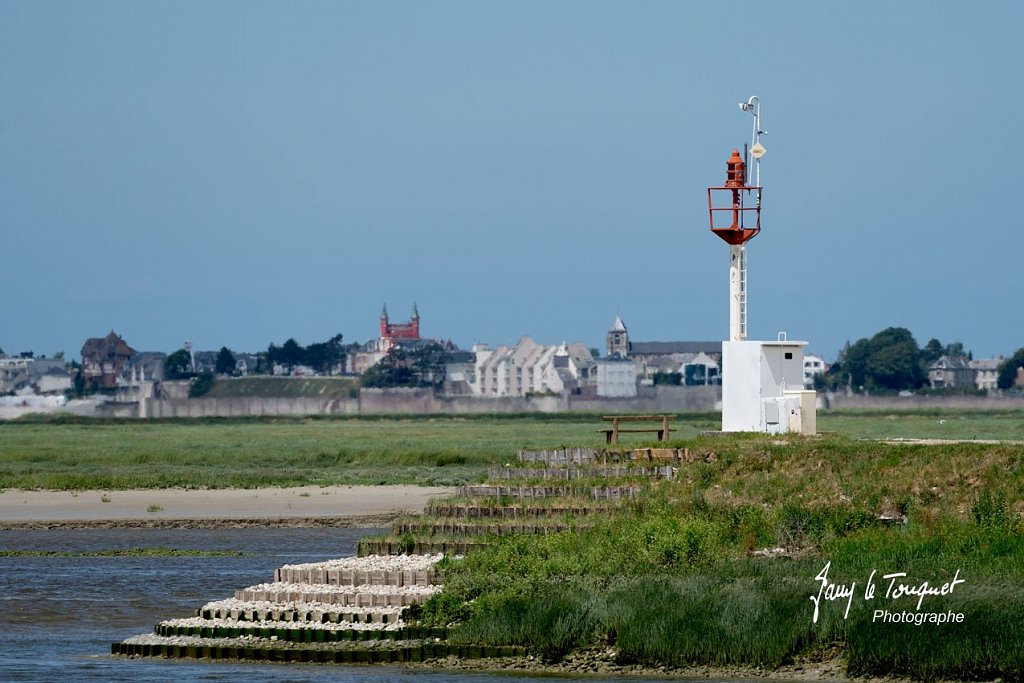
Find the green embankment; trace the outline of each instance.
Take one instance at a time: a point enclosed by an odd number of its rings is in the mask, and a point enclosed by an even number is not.
[[[217,380],[205,397],[212,398],[278,398],[351,398],[358,395],[359,384],[358,379],[326,377],[312,377],[304,378],[258,376],[241,378]]]
[[[425,606],[422,620],[429,625],[459,623],[451,642],[524,646],[553,660],[580,648],[614,646],[619,661],[652,666],[777,666],[841,656],[852,675],[903,675],[918,679],[1020,679],[1024,674],[1024,521],[1024,448],[1016,444],[895,444],[861,441],[837,435],[814,439],[740,436],[699,439],[689,444],[696,461],[679,465],[679,477],[652,485],[647,493],[608,517],[587,518],[588,527],[572,533],[491,537],[491,546],[449,563],[445,591]],[[884,574],[905,571],[908,586],[927,581],[936,588],[958,577],[962,582],[947,596],[926,596],[919,611],[916,597],[888,598]],[[858,584],[845,617],[846,600],[822,603],[818,623],[812,623],[813,602],[826,561],[831,581]],[[962,615],[960,623],[893,623],[875,612]],[[873,570],[877,593],[871,601],[863,596]]]

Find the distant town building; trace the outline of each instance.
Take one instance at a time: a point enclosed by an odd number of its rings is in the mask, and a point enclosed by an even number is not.
[[[693,385],[721,384],[721,342],[680,342],[635,342],[631,344],[631,354],[637,365],[642,384],[652,385],[656,374],[663,373],[679,373],[682,377],[682,384]]]
[[[420,335],[420,317],[417,305],[414,303],[410,320],[406,323],[391,323],[385,302],[379,320],[379,337],[371,340],[349,353],[346,358],[345,374],[361,374],[381,361],[386,354],[395,347],[413,349],[428,343],[432,343],[436,340],[425,340]]]
[[[928,377],[931,388],[975,388],[975,372],[971,367],[967,358],[959,356],[949,356],[943,355],[928,367]]]
[[[721,371],[719,362],[716,358],[705,352],[694,353],[675,353],[639,356],[635,358],[639,371],[640,383],[649,386],[653,384],[657,375],[679,375],[679,383],[688,386],[721,385]]]
[[[717,359],[721,359],[721,341],[670,341],[666,342],[657,341],[653,342],[630,342],[630,353],[634,356],[647,356],[651,357],[663,355],[670,355],[676,353],[705,353]]]
[[[616,316],[606,336],[607,358],[630,358],[634,360],[636,370],[642,384],[652,385],[656,374],[663,373],[680,373],[682,382],[690,385],[721,384],[721,360],[722,346],[720,341],[674,341],[634,342],[629,339],[628,329],[620,316]]]
[[[419,322],[420,318],[416,304],[414,303],[411,317],[409,323],[390,323],[386,303],[383,307],[380,319],[380,335],[378,351],[386,353],[400,343],[420,340]]]
[[[143,382],[163,381],[167,354],[163,352],[138,352],[130,359],[125,376],[122,377],[122,381],[126,381],[131,384],[137,384]]]
[[[235,360],[234,375],[245,376],[255,371],[260,362],[257,354],[245,352],[231,352]],[[196,372],[201,373],[205,372],[216,373],[217,361],[221,351],[197,351],[193,352],[196,368]],[[304,374],[300,372],[292,372],[292,367],[275,366],[270,373],[275,375]],[[305,366],[294,366],[299,369]]]
[[[614,398],[631,398],[637,396],[638,375],[636,364],[632,359],[616,356],[596,360],[596,394],[601,397]]]
[[[596,363],[587,345],[577,342],[558,345],[542,345],[527,336],[523,336],[514,346],[499,346],[493,349],[483,345],[474,346],[476,357],[473,373],[463,373],[472,395],[491,398],[537,394],[583,393],[585,388],[594,386],[596,379]]]
[[[33,353],[23,353],[16,357],[0,356],[0,393],[16,393],[20,395],[60,393],[71,387],[71,377],[62,358],[35,357]]]
[[[803,370],[803,381],[805,389],[814,389],[814,376],[827,372],[828,368],[825,362],[821,357],[810,354],[804,355]]]
[[[15,391],[18,386],[27,380],[29,366],[32,362],[32,358],[20,357],[10,357],[5,355],[0,360],[0,393],[4,393]]]
[[[105,338],[91,338],[86,341],[81,350],[82,362],[82,375],[86,381],[94,380],[102,387],[115,387],[119,377],[128,365],[129,361],[137,353],[118,335],[112,330]]]
[[[1001,355],[997,358],[973,360],[968,361],[969,366],[974,372],[974,380],[975,386],[978,390],[992,392],[998,388],[998,371],[999,365],[1005,360]]]
[[[461,351],[456,350],[448,352],[448,361],[445,365],[445,379],[442,389],[442,393],[449,396],[469,396],[473,394],[472,385],[475,384],[476,355],[475,351]]]
[[[620,316],[616,316],[606,336],[606,345],[607,357],[612,358],[627,358],[629,354],[629,347],[628,330],[625,325]]]

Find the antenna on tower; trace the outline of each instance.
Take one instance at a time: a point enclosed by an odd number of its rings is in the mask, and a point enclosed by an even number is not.
[[[742,102],[738,105],[741,111],[748,111],[752,113],[754,117],[750,152],[755,160],[754,186],[760,187],[759,166],[761,157],[766,153],[765,148],[760,144],[760,135],[768,134],[761,127],[760,101],[758,96],[754,95],[749,98],[746,102]]]

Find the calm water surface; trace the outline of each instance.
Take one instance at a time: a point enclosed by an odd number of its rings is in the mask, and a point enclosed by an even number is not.
[[[109,656],[110,643],[150,631],[159,620],[192,615],[194,609],[209,601],[233,596],[234,589],[272,580],[273,570],[281,564],[322,560],[354,554],[357,538],[379,530],[333,529],[265,529],[197,530],[116,529],[112,530],[0,531],[0,549],[84,552],[119,549],[168,547],[183,550],[227,550],[244,552],[244,557],[26,557],[0,558],[0,681],[117,681],[146,682],[167,681],[341,681],[353,683],[412,680],[469,682],[538,680],[516,675],[472,674],[378,667],[254,664],[153,659],[128,660]]]

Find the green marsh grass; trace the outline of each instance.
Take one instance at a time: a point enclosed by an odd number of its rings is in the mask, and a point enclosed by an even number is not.
[[[0,422],[0,488],[67,490],[192,487],[242,487],[305,485],[406,483],[448,485],[484,480],[488,466],[513,462],[518,449],[550,449],[565,446],[604,447],[599,414],[455,416],[319,417],[297,419],[95,420],[63,416]],[[755,499],[763,492],[802,501],[809,495],[841,496],[863,472],[889,466],[898,470],[914,459],[920,467],[916,484],[946,485],[929,481],[928,447],[911,444],[858,443],[855,439],[897,436],[969,438],[977,435],[1001,439],[1024,438],[1024,410],[995,412],[822,413],[819,428],[838,433],[813,439],[767,439],[755,436],[702,437],[701,433],[718,429],[718,416],[712,413],[682,414],[675,423],[679,430],[670,446],[687,447],[707,461],[686,468],[699,486],[719,477],[729,466],[746,473],[737,487],[720,493]],[[874,487],[869,494],[897,507],[915,493]],[[951,444],[965,462],[992,452],[978,444]],[[792,462],[808,468],[801,479],[791,478],[785,467]],[[636,439],[619,445],[624,448],[665,445]],[[830,490],[812,485],[822,474],[829,478]],[[1019,465],[1022,446],[1008,443],[1001,447],[1015,452]],[[970,471],[937,466],[939,475]],[[996,467],[1006,462],[1005,454],[994,459]],[[798,457],[778,458],[784,452]]]
[[[656,666],[776,666],[843,653],[851,674],[908,676],[915,679],[997,677],[1020,679],[1024,572],[1024,471],[1021,445],[954,443],[936,445],[870,442],[835,434],[813,439],[752,436],[696,438],[687,443],[694,461],[679,465],[677,479],[658,482],[648,496],[622,504],[612,515],[587,518],[592,527],[569,534],[496,538],[490,547],[448,564],[444,598],[429,602],[421,613],[426,624],[461,622],[453,641],[525,645],[554,660],[575,647],[614,646],[622,662]],[[848,617],[833,604],[822,610],[817,624],[811,621],[815,577],[830,560],[834,580],[864,584],[871,573],[906,572],[912,579],[937,585],[959,573],[966,583],[956,594],[926,604],[928,610],[952,609],[965,614],[964,624],[916,627],[873,622],[873,602],[854,600]],[[557,597],[574,617],[564,626],[529,627]],[[781,555],[752,556],[752,550],[782,548]]]
[[[962,440],[973,439],[1009,440],[1024,441],[1024,410],[1017,408],[997,408],[988,409],[955,409],[947,408],[900,410],[878,409],[851,409],[824,411],[819,412],[817,424],[819,431],[841,433],[854,438],[881,439],[885,438]]]
[[[568,424],[554,421],[506,420],[417,419],[339,420],[228,421],[144,422],[0,423],[0,487],[61,490],[193,487],[254,487],[278,485],[407,483],[449,485],[482,479],[487,466],[507,462],[522,447],[547,447],[586,438],[590,423]]]
[[[580,546],[588,542],[605,549],[622,541],[619,527],[608,525],[604,542],[586,534],[580,543],[528,537],[510,540],[449,565],[444,602],[426,604],[421,617],[427,622],[463,622],[452,634],[452,642],[525,645],[555,660],[576,647],[613,644],[621,662],[652,666],[735,665],[774,667],[844,647],[851,675],[883,675],[896,673],[918,679],[1020,677],[1022,660],[1019,645],[1024,634],[1020,614],[1024,613],[1024,538],[1009,527],[980,533],[972,522],[953,522],[939,533],[920,527],[858,530],[821,548],[820,555],[773,559],[748,557],[739,552],[713,553],[707,562],[677,563],[657,549],[674,543],[657,538],[641,560],[612,559],[599,552],[579,555]],[[823,604],[818,622],[813,624],[810,597],[818,588],[815,578],[828,560],[832,562],[832,580],[863,586],[871,572],[905,571],[915,584],[928,579],[934,586],[950,580],[958,569],[965,584],[947,598],[927,598],[925,610],[963,612],[963,624],[913,626],[875,623],[872,619],[874,607],[914,611],[913,601],[869,603],[857,594],[847,618],[841,604]],[[552,604],[568,615],[564,624],[544,615]],[[638,548],[627,537],[621,555],[634,555]]]

